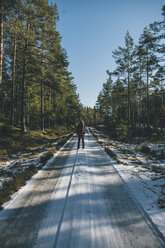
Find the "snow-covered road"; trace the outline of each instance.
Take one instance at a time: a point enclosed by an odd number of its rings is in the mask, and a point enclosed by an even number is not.
[[[77,139],[74,135],[65,146],[49,164],[46,168],[37,174],[32,181],[21,190],[19,192],[12,201],[5,205],[5,209],[0,212],[0,247],[4,248],[8,247],[41,248],[86,248],[90,247],[95,248],[122,248],[120,247],[128,248],[132,247],[141,248],[146,247],[150,248],[165,247],[157,232],[145,217],[143,213],[132,199],[119,175],[111,164],[109,159],[91,134],[85,134],[86,148],[77,150]]]

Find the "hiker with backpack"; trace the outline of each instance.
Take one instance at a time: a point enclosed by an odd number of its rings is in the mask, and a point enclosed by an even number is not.
[[[80,121],[77,128],[78,142],[78,150],[80,147],[80,141],[82,138],[82,147],[84,150],[85,146],[84,140],[85,128],[85,124],[84,120],[80,120]]]

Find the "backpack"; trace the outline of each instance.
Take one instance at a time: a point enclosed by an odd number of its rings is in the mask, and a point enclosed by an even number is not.
[[[81,120],[78,125],[78,127],[77,134],[80,135],[84,135],[85,131],[85,124],[83,120]]]

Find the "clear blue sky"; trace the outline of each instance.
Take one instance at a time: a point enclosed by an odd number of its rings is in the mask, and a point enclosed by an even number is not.
[[[69,69],[75,79],[74,82],[77,86],[77,92],[80,96],[80,100],[83,105],[92,107],[96,104],[97,97],[102,88],[103,83],[107,80],[108,76],[106,72],[107,69],[111,71],[115,68],[115,63],[112,57],[112,51],[119,46],[124,46],[124,39],[127,29],[137,45],[141,33],[143,32],[144,27],[155,21],[162,20],[161,11],[162,7],[165,2],[164,0],[48,0],[51,2],[56,2],[58,7],[60,19],[57,26],[58,30],[62,36],[62,47],[66,49],[68,57],[68,61],[70,62]]]

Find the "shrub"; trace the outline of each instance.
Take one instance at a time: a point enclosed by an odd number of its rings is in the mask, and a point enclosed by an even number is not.
[[[43,165],[52,157],[53,157],[53,152],[51,151],[49,151],[41,157],[40,160]]]
[[[150,153],[150,148],[147,146],[142,146],[141,148],[141,152],[148,154]]]
[[[105,150],[107,154],[111,157],[116,160],[117,158],[116,154],[110,149],[106,147],[105,146]]]

